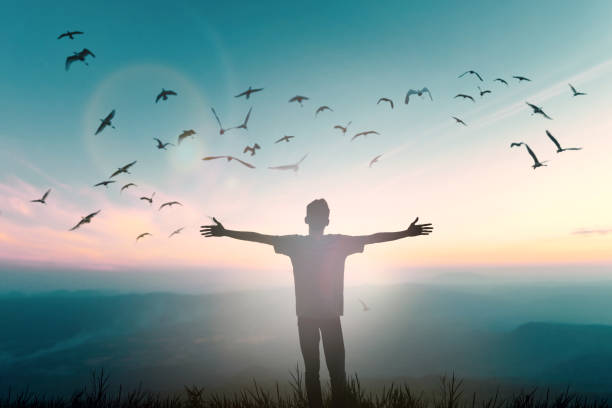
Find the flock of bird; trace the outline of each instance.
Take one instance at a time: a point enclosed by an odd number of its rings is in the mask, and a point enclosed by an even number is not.
[[[229,131],[241,129],[248,130],[248,124],[252,111],[252,106],[248,111],[242,123],[236,126],[224,128],[218,114],[215,109],[211,107],[212,114],[219,126],[219,134],[223,135]],[[168,146],[178,146],[188,138],[193,138],[196,133],[192,128],[182,131],[177,137],[176,145],[170,142],[165,142],[157,138],[152,139],[156,142],[155,148],[166,151]],[[69,70],[74,62],[80,61],[88,66],[87,57],[95,58],[95,53],[84,47],[81,51],[74,53],[66,58],[65,69]],[[131,174],[129,170],[138,162],[135,160],[119,168],[110,175],[109,179],[96,183],[94,187],[102,186],[107,187],[117,181],[113,179],[122,174]],[[230,162],[234,161],[250,169],[255,169],[254,165],[233,155],[203,156],[202,161],[209,161],[221,159]],[[435,100],[427,86],[415,89],[409,89],[405,95],[404,102],[407,106],[410,102],[410,97],[416,95],[422,99],[427,95],[430,101]],[[94,135],[99,135],[107,128],[115,128],[112,122],[116,114],[114,109],[100,121]],[[524,146],[534,162],[533,169],[544,166],[547,161],[539,161],[530,146],[523,142],[512,142],[510,148]],[[302,162],[309,156],[307,152],[295,163],[268,167],[268,169],[285,171],[286,170],[298,171]],[[155,98],[155,103],[166,101],[172,96],[178,96],[178,92],[163,88]],[[90,222],[101,211],[99,210],[82,217],[69,231],[73,231]],[[250,88],[235,95],[235,99],[244,97],[247,101],[255,94],[262,92],[264,88]],[[558,141],[547,129],[545,133],[557,148],[557,153],[573,150],[580,150],[580,147],[563,148]],[[369,135],[381,135],[377,130],[359,130],[350,138],[351,142],[361,137],[365,137]],[[546,119],[553,120],[544,111],[542,107],[526,102],[532,111],[532,115],[540,115]],[[258,150],[263,149],[259,143],[245,146],[241,153],[255,156]],[[81,31],[68,31],[59,35],[58,39],[66,38],[72,40],[85,34]],[[301,95],[297,95],[289,98],[288,103],[298,103],[302,108],[309,97]],[[476,70],[468,70],[457,77],[462,78],[469,75],[475,77],[479,82],[484,83],[483,77]],[[335,112],[330,106],[323,105],[316,108],[314,114],[315,118],[324,112]],[[395,107],[394,101],[388,97],[380,97],[376,104],[386,103],[392,111]],[[346,125],[335,125],[332,129],[340,131],[344,136],[353,122],[349,121]],[[48,189],[41,198],[32,200],[32,203],[45,204],[52,189]],[[177,200],[162,203],[159,207],[159,211],[167,207],[183,205]],[[272,143],[277,144],[282,142],[289,143],[296,137],[292,135],[285,135]],[[475,98],[467,93],[459,93],[453,97],[475,102]],[[493,90],[477,87],[480,98],[493,93]],[[155,191],[149,196],[143,196],[138,199],[153,205]],[[512,78],[520,82],[532,82],[529,78],[515,74]],[[586,93],[577,91],[575,87],[569,84],[573,97],[586,95]],[[456,123],[463,126],[468,126],[467,122],[456,116],[450,116]],[[123,185],[120,189],[120,193],[132,187],[139,187],[134,183],[130,182]],[[369,168],[376,164],[384,154],[379,154],[370,160]],[[136,241],[153,235],[147,231],[136,236]],[[492,80],[507,87],[509,83],[504,79],[499,77]],[[181,227],[171,232],[169,238],[181,233],[185,227]]]
[[[547,161],[540,161],[532,149],[524,142],[512,142],[510,148],[524,146],[534,162],[532,166],[533,169],[544,166]],[[557,148],[556,152],[559,153],[566,151],[581,150],[581,147],[563,148],[561,146],[557,139],[553,136],[549,130],[545,130],[545,133]],[[524,102],[532,109],[532,115],[538,114],[547,119],[552,120],[550,116],[545,113],[542,107],[528,102]],[[469,74],[477,77],[480,82],[485,82],[479,73],[473,70],[469,70],[458,76],[459,79]],[[571,84],[568,84],[572,93],[572,97],[588,95],[586,93],[577,91],[575,87]],[[475,103],[475,99],[471,95],[460,93],[455,96],[455,98],[459,98],[468,99]],[[516,79],[519,83],[524,81],[531,82],[531,79],[524,76],[516,75],[511,78]],[[478,88],[480,97],[493,92],[490,90],[483,90],[479,85]],[[507,86],[509,85],[507,81],[502,78],[495,78],[493,82],[498,82]],[[466,126],[468,125],[461,119],[455,116],[451,116],[457,123]]]

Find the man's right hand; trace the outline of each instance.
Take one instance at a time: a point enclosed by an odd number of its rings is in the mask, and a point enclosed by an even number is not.
[[[226,234],[226,230],[220,222],[213,217],[213,221],[215,222],[215,225],[209,225],[201,226],[201,227],[200,231],[202,236],[209,237],[218,237],[225,236]]]

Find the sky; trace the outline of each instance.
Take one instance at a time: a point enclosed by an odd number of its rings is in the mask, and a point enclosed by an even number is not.
[[[611,4],[607,1],[577,2],[415,2],[313,2],[280,5],[273,2],[88,2],[40,2],[8,2],[0,18],[2,96],[0,103],[0,268],[31,268],[52,277],[55,269],[76,269],[85,283],[90,270],[118,277],[128,270],[172,276],[177,270],[185,284],[204,275],[211,284],[230,275],[244,284],[290,285],[290,262],[265,245],[199,237],[199,227],[215,215],[227,228],[277,234],[308,233],[303,221],[306,203],[324,197],[332,210],[328,232],[356,235],[405,229],[414,219],[435,224],[434,234],[373,246],[347,260],[347,283],[381,283],[409,278],[408,268],[468,268],[521,266],[527,274],[537,266],[551,279],[557,275],[553,266],[612,265],[612,229],[610,175],[612,68]],[[121,174],[108,188],[92,187],[121,166],[136,160],[130,175]],[[187,129],[196,130],[195,136],[165,151],[156,149],[153,138],[176,143],[178,134]],[[224,127],[238,126],[252,107],[248,130],[236,129],[221,135],[210,108],[217,110]],[[65,57],[86,47],[97,56],[64,69]],[[547,166],[534,169],[525,148],[509,148],[512,142],[527,142]],[[208,155],[232,155],[255,165],[254,170],[233,162],[200,160]],[[412,96],[409,104],[403,103],[407,90],[428,87],[434,100]],[[544,130],[549,130],[564,146],[584,149],[557,154]],[[101,119],[115,108],[114,126],[94,136]],[[294,163],[308,153],[298,172],[271,170],[267,167]],[[82,216],[102,210],[87,226],[68,232]],[[265,89],[247,99],[233,97],[250,86]],[[553,120],[532,114],[525,102],[538,104]],[[179,94],[155,104],[155,98],[163,87]],[[82,30],[85,34],[72,39],[56,37],[67,30]],[[242,154],[245,145],[260,144],[256,155]],[[46,205],[29,203],[51,189]],[[160,204],[173,199],[184,205],[158,210]],[[287,101],[296,95],[309,96],[302,106]],[[573,98],[568,82],[589,95]],[[485,81],[459,74],[472,69],[478,71]],[[350,140],[355,133],[368,130],[381,133]],[[475,102],[452,98],[460,92],[474,96]],[[381,96],[393,99],[396,107],[376,103]],[[156,192],[152,207],[138,198]],[[345,135],[332,127],[351,122]],[[316,108],[325,104],[333,109],[315,116]],[[288,143],[273,143],[284,135],[296,136]],[[131,182],[138,186],[119,193],[120,186]],[[518,83],[512,75],[524,75],[532,81]],[[457,125],[450,116],[461,117],[469,126]],[[169,233],[183,226],[183,233],[168,239]],[[136,242],[136,236],[146,231],[153,235]],[[605,278],[609,268],[597,268],[597,275]],[[477,86],[492,92],[480,98]],[[381,159],[370,168],[368,162],[381,153]],[[508,80],[508,87],[492,80],[498,77]]]

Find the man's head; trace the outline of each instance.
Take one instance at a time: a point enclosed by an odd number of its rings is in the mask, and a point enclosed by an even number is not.
[[[306,208],[306,212],[305,223],[309,225],[311,233],[322,233],[324,229],[329,223],[329,215],[330,211],[327,202],[323,199],[317,199],[309,203]]]

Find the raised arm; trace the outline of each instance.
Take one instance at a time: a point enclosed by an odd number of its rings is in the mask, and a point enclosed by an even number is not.
[[[369,235],[359,236],[354,237],[364,245],[383,242],[391,241],[407,237],[423,235],[429,235],[433,229],[432,223],[422,224],[416,224],[418,216],[410,225],[407,229],[395,232],[382,232]]]
[[[267,235],[254,232],[244,231],[237,231],[225,229],[221,223],[216,218],[212,218],[216,225],[209,225],[201,226],[200,233],[206,237],[220,237],[225,236],[237,239],[267,244],[272,245],[276,244],[278,237],[276,236]]]

